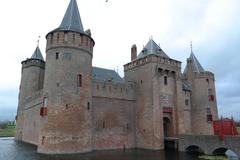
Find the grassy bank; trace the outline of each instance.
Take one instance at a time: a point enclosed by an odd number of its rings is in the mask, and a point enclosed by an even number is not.
[[[200,159],[207,160],[228,160],[228,158],[224,156],[214,156],[202,155],[204,156],[199,156]]]
[[[6,125],[5,127],[1,127],[0,130],[0,137],[14,137],[15,133],[15,125]]]

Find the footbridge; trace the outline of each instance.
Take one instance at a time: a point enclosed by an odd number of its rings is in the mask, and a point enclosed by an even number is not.
[[[211,135],[179,135],[178,138],[178,147],[179,151],[197,151],[202,152],[202,153],[211,155],[214,154],[225,153],[226,150],[231,150],[234,152],[240,157],[240,136],[224,136],[223,140],[221,140],[219,136]]]

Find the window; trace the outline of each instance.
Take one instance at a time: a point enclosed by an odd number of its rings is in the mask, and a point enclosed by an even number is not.
[[[66,104],[66,109],[68,109],[68,104]]]
[[[76,36],[77,35],[73,34],[73,42],[75,42]]]
[[[97,90],[99,90],[99,85],[97,85]]]
[[[57,59],[59,59],[59,52],[56,52],[55,57]]]
[[[211,113],[211,108],[206,108],[207,112],[207,115],[210,115]]]
[[[63,59],[71,60],[71,53],[63,53]]]
[[[212,119],[211,108],[206,108],[207,116],[207,122],[212,122]]]
[[[59,37],[60,37],[58,32],[57,37],[57,42],[59,42]]]
[[[45,136],[42,136],[42,146],[44,144],[45,140]]]
[[[167,80],[167,76],[164,76],[164,85],[167,85],[168,84]]]
[[[68,36],[67,32],[64,32],[64,42],[67,42]]]
[[[88,102],[87,105],[87,110],[90,110],[90,102]]]
[[[103,121],[103,126],[101,127],[105,128],[105,121]]]
[[[207,84],[209,85],[209,79],[206,79]]]
[[[209,101],[214,101],[214,95],[209,95]]]
[[[189,103],[188,99],[185,99],[185,104],[187,107]]]
[[[77,76],[77,85],[78,87],[82,87],[82,76],[83,75],[79,74]]]
[[[141,79],[140,83],[142,84],[143,82]]]
[[[47,114],[47,107],[41,107],[40,110],[40,116],[46,116]]]
[[[160,68],[158,68],[158,73],[161,73],[161,75],[163,70]]]
[[[208,122],[212,122],[212,115],[207,115],[207,120]]]

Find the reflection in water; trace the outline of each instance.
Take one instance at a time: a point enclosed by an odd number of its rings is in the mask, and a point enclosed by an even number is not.
[[[0,138],[0,159],[3,160],[198,160],[197,156],[195,155],[190,155],[186,153],[182,152],[177,152],[172,150],[160,151],[155,151],[139,149],[135,149],[127,150],[124,153],[123,150],[100,151],[96,151],[89,153],[78,155],[80,154],[68,155],[53,155],[49,156],[36,153],[36,146],[19,142],[15,142],[13,138]]]

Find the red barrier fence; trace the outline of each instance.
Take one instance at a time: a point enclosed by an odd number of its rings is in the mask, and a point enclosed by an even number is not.
[[[225,134],[226,135],[238,135],[237,129],[235,125],[235,123],[232,117],[232,119],[226,118],[222,118],[222,116],[220,120],[213,121],[213,122],[214,135],[219,135],[221,140],[223,140]]]

